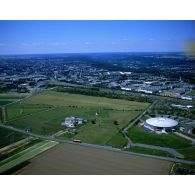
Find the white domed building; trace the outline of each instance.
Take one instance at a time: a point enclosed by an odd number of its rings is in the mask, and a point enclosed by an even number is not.
[[[178,122],[176,120],[168,118],[162,117],[153,117],[155,118],[150,118],[145,121],[144,126],[147,130],[156,131],[162,131],[171,132],[177,130],[178,126]]]

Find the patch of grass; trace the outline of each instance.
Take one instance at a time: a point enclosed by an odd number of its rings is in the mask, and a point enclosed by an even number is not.
[[[176,135],[172,133],[162,134],[157,134],[154,132],[149,132],[144,130],[140,127],[136,126],[133,126],[130,130],[129,128],[128,134],[129,138],[135,143],[141,143],[146,144],[172,148],[179,149],[183,148],[188,147],[191,145],[191,141],[187,140]]]
[[[125,137],[119,132],[113,136],[106,144],[106,145],[111,146],[117,148],[122,148],[127,145],[127,141],[128,142],[126,138],[125,140]]]
[[[137,111],[116,111],[102,110],[99,116],[98,116],[96,124],[92,124],[91,121],[77,129],[79,130],[79,133],[74,138],[79,139],[87,143],[92,143],[96,144],[105,145],[108,141],[111,138],[121,129],[128,124],[129,121],[133,118],[139,114],[139,112]],[[120,125],[115,125],[113,121],[117,120],[119,124]]]
[[[21,117],[25,115],[31,114],[32,113],[41,111],[47,109],[51,108],[53,106],[40,105],[36,104],[38,105],[30,104],[24,104],[17,103],[13,104],[9,106],[7,106],[7,113],[8,119],[6,120],[11,120],[16,118]]]
[[[64,133],[64,134],[57,136],[57,138],[63,139],[67,139],[70,140],[71,139],[76,135],[68,133]]]
[[[191,91],[186,94],[190,96],[195,96],[195,90],[191,90]]]
[[[195,165],[192,165],[180,163],[175,163],[172,168],[171,172],[169,173],[175,175],[175,174],[178,175],[182,174],[182,171],[184,175],[184,172],[189,173],[188,170],[191,171],[195,172]]]
[[[177,151],[183,154],[185,159],[195,161],[195,146],[186,148],[182,149],[180,149]]]
[[[5,99],[0,99],[0,106],[8,104],[13,102],[13,100]]]
[[[18,141],[26,137],[21,133],[17,132],[16,132],[3,128],[0,127],[0,148],[4,147],[8,145]]]
[[[153,155],[159,156],[170,157],[174,158],[174,155],[170,154],[170,153],[165,151],[157,150],[146,148],[134,146],[135,147],[131,147],[124,150],[127,151],[129,151],[139,153]]]

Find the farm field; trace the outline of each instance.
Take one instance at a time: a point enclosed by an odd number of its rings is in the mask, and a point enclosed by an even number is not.
[[[1,174],[21,164],[39,154],[58,144],[57,142],[49,141],[44,140],[44,141],[38,143],[16,154],[11,156],[11,157],[5,159],[0,162],[0,174]]]
[[[30,164],[19,170],[13,174],[34,175],[46,175],[50,174],[65,175],[86,174],[84,175],[97,174],[105,175],[108,174],[113,174],[134,175],[132,174],[141,175],[156,175],[154,174],[161,175],[168,174],[173,163],[169,161],[154,159],[135,155],[116,152],[99,149],[93,148],[72,144],[60,144],[43,153],[30,160]]]
[[[171,133],[165,134],[157,134],[154,132],[148,132],[142,129],[141,127],[137,126],[133,126],[130,130],[129,128],[128,134],[129,138],[135,143],[141,143],[146,144],[172,148],[179,149],[183,148],[188,147],[191,145],[191,141],[187,140],[176,135]]]

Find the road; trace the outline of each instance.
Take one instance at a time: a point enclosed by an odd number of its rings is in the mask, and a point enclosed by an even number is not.
[[[179,158],[183,158],[185,157],[174,149],[170,148],[157,146],[145,144],[140,144],[138,143],[136,144],[137,143],[131,145],[134,146],[146,148],[151,149],[164,151],[169,152],[169,153],[174,155],[175,157]]]
[[[193,138],[178,132],[174,132],[175,134],[179,136],[189,140],[193,142],[194,143],[195,143],[195,139]]]
[[[115,148],[108,146],[102,146],[93,144],[83,143],[74,143],[76,142],[60,139],[54,137],[56,136],[45,136],[30,132],[27,132],[21,129],[20,129],[10,126],[2,124],[0,124],[0,127],[12,130],[12,131],[16,131],[24,134],[32,136],[37,137],[44,140],[49,140],[58,142],[63,143],[73,144],[82,146],[89,147],[97,148],[107,150],[124,153],[132,155],[132,154],[135,155],[148,157],[157,159],[166,160],[174,162],[184,163],[186,164],[195,165],[195,162],[193,161],[185,160],[174,158],[164,157],[152,155],[142,154],[140,154],[132,152],[122,151],[121,149]]]
[[[145,113],[154,106],[154,103],[155,105],[157,101],[155,101],[147,108],[146,109],[146,110],[137,117],[130,123],[129,123],[127,127],[122,130],[124,131],[122,132],[127,133],[130,128],[138,121],[142,118]]]
[[[155,101],[147,108],[146,109],[146,110],[135,118],[132,122],[129,123],[127,127],[122,130],[122,133],[124,136],[128,141],[127,147],[131,147],[133,144],[132,140],[127,136],[128,130],[138,121],[139,121],[148,110],[151,109],[151,106],[152,108],[157,101]]]

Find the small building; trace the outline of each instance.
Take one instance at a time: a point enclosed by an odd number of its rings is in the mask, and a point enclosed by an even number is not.
[[[186,100],[192,100],[194,99],[190,96],[181,96],[181,99]]]
[[[83,123],[87,121],[85,120],[84,119],[72,116],[70,117],[66,117],[64,122],[61,123],[62,126],[65,126],[69,128],[74,128],[75,126],[83,124]]]

